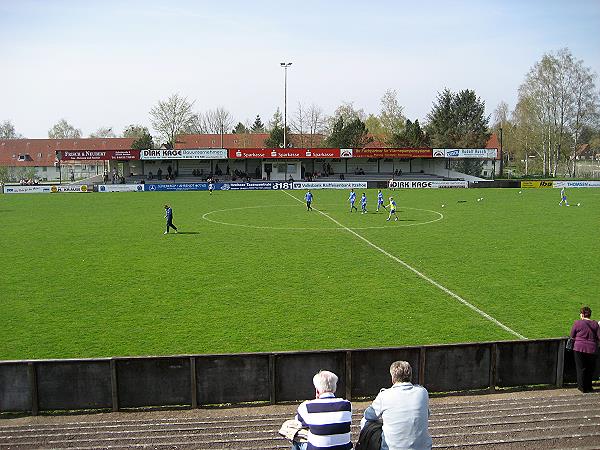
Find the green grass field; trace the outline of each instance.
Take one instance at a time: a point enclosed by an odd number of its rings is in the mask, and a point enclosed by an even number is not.
[[[582,304],[589,304],[600,318],[600,189],[573,189],[568,192],[571,205],[581,202],[582,206],[558,207],[558,189],[504,190],[439,190],[386,191],[398,200],[400,222],[385,222],[386,214],[374,212],[376,191],[368,190],[370,214],[348,213],[347,191],[315,191],[314,207],[320,211],[306,212],[301,191],[216,192],[210,197],[207,192],[14,195],[0,195],[2,267],[0,274],[0,359],[88,357],[375,347],[513,339],[517,337],[403,265],[402,261],[507,327],[529,339],[566,335]],[[183,233],[163,236],[165,201],[173,205],[175,223]]]

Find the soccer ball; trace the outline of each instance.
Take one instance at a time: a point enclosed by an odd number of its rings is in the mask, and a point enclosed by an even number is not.
[[[442,204],[441,207],[444,208],[445,206],[445,204]]]
[[[479,198],[478,197],[477,202],[480,202],[482,200]]]
[[[522,191],[517,192],[520,194],[522,194]]]
[[[577,203],[578,208],[581,204],[579,203]]]

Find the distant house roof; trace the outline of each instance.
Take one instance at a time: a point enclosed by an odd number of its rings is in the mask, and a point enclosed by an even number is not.
[[[129,149],[136,138],[84,138],[80,139],[6,139],[0,140],[0,165],[13,166],[52,166],[56,158],[56,151],[61,150],[120,150]]]
[[[595,153],[599,153],[590,146],[590,144],[585,143],[587,144],[581,144],[578,148],[576,154],[577,157],[589,157],[594,156]]]
[[[496,133],[492,133],[486,144],[485,148],[494,148],[498,149],[497,155],[496,158],[498,160],[502,158],[498,137]]]
[[[190,134],[178,136],[176,141],[175,148],[180,149],[203,148],[265,148],[265,142],[269,137],[270,133],[240,133],[238,134]],[[301,135],[289,133],[287,137],[289,141],[294,147],[301,148],[309,148],[321,146],[325,136],[319,135]]]

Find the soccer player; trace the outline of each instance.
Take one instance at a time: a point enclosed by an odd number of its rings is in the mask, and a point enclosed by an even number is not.
[[[387,210],[387,208],[384,203],[384,197],[382,192],[380,191],[382,190],[378,190],[378,194],[377,199],[378,203],[377,204],[377,212],[379,212],[380,207],[382,207]]]
[[[164,233],[165,235],[169,233],[169,228],[173,228],[177,234],[178,231],[177,228],[173,223],[172,221],[173,219],[173,215],[172,208],[167,204],[164,205],[165,211],[166,226],[166,230]]]
[[[563,187],[562,186],[560,194],[561,196],[561,201],[559,202],[559,206],[562,206],[564,203],[567,207],[569,206],[566,195],[565,188]]]
[[[312,209],[311,205],[313,198],[313,194],[309,191],[307,191],[305,195],[306,204],[307,208],[307,211],[311,211]]]
[[[353,209],[357,211],[358,211],[357,207],[355,206],[356,194],[352,188],[348,199],[350,203],[350,211],[351,213]]]
[[[366,210],[367,204],[367,198],[365,193],[363,191],[361,198],[361,210],[362,210],[361,214],[363,214],[367,213],[367,208]]]
[[[214,188],[214,185],[211,178],[210,180],[209,178],[208,183],[209,181],[208,187],[209,193],[211,196]]]
[[[389,200],[389,215],[387,219],[385,220],[390,221],[391,218],[393,214],[395,218],[395,221],[398,221],[398,217],[396,213],[396,203],[393,199],[393,197],[390,197]]]

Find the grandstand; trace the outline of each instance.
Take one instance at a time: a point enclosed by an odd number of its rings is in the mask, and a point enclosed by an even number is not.
[[[289,442],[276,433],[283,421],[294,416],[296,404],[226,409],[197,409],[193,410],[113,413],[71,416],[49,416],[17,418],[0,422],[0,447],[23,450],[42,448],[65,449],[100,449],[137,448],[270,450],[290,448]],[[552,449],[571,449],[588,450],[600,448],[600,395],[580,395],[578,391],[561,389],[497,394],[484,396],[442,397],[430,399],[431,416],[429,424],[434,449],[470,449],[507,450],[527,448],[539,450]],[[354,402],[353,408],[352,441],[357,440],[361,415],[368,402]]]

